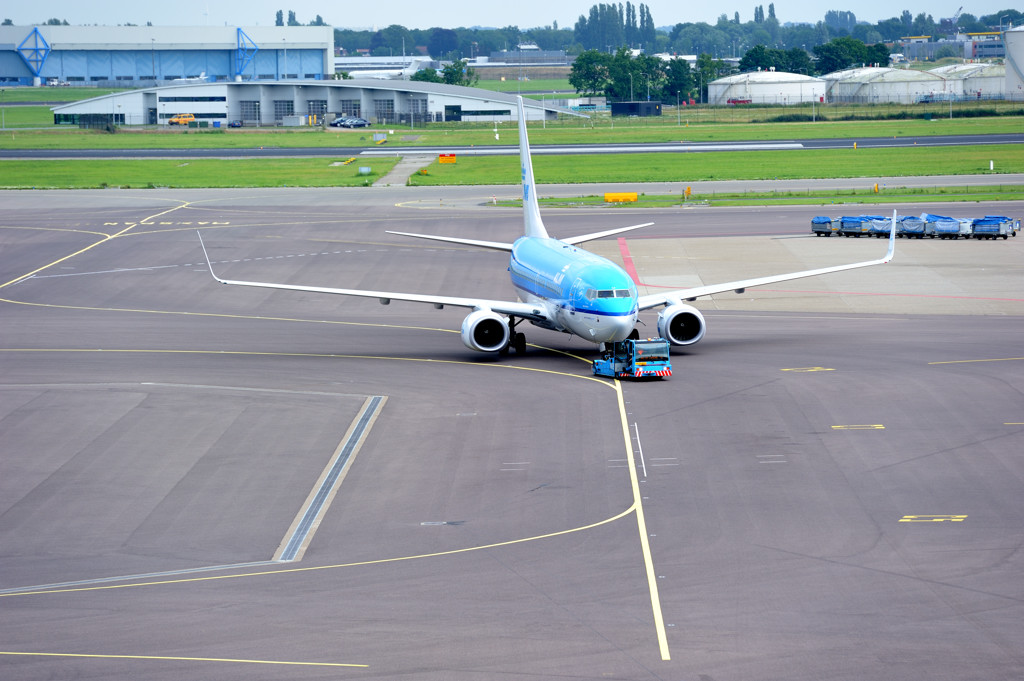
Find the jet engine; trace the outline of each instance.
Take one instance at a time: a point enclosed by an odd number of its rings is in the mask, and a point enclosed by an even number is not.
[[[461,328],[461,337],[464,344],[471,349],[484,352],[492,352],[502,350],[509,343],[510,333],[507,320],[503,317],[489,310],[475,310],[464,319]]]
[[[698,342],[703,338],[706,328],[705,320],[699,310],[689,305],[677,303],[667,307],[659,313],[657,325],[659,336],[668,340],[672,345],[688,345]]]

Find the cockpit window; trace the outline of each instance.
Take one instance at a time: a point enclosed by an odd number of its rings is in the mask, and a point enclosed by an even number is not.
[[[627,298],[631,296],[631,293],[629,289],[605,289],[601,290],[591,289],[587,289],[585,295],[587,299],[592,300],[599,298]]]

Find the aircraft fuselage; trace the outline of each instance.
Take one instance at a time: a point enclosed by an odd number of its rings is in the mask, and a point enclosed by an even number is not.
[[[572,245],[550,238],[522,237],[513,243],[509,268],[512,283],[523,302],[545,306],[548,311],[549,328],[572,333],[594,343],[621,341],[629,337],[637,322],[638,311],[636,286],[627,273],[613,262]]]

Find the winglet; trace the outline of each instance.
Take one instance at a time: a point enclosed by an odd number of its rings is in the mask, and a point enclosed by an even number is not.
[[[529,237],[548,238],[548,234],[541,220],[527,132],[525,111],[522,97],[517,95],[521,171],[523,196],[524,234]]]
[[[219,278],[213,271],[211,262],[200,233],[197,229],[197,235],[200,241],[201,246],[210,272],[212,277],[217,281],[222,284],[226,283],[223,279]]]

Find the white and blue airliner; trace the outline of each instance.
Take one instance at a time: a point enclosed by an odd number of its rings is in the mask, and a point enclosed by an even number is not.
[[[524,235],[512,243],[497,242],[399,232],[388,233],[510,252],[508,271],[519,300],[515,301],[308,286],[222,279],[209,270],[221,284],[376,298],[384,305],[396,300],[471,309],[461,325],[461,338],[468,348],[484,352],[525,352],[525,335],[515,329],[522,320],[545,329],[572,334],[598,345],[638,337],[637,327],[639,311],[663,306],[658,316],[657,333],[674,345],[685,346],[702,340],[707,325],[699,309],[685,303],[699,297],[731,291],[741,293],[747,288],[886,263],[893,259],[896,227],[895,211],[886,254],[882,259],[639,296],[635,282],[621,266],[576,246],[580,243],[654,224],[647,223],[562,239],[550,238],[541,219],[527,134],[522,98],[517,98],[523,197]]]

